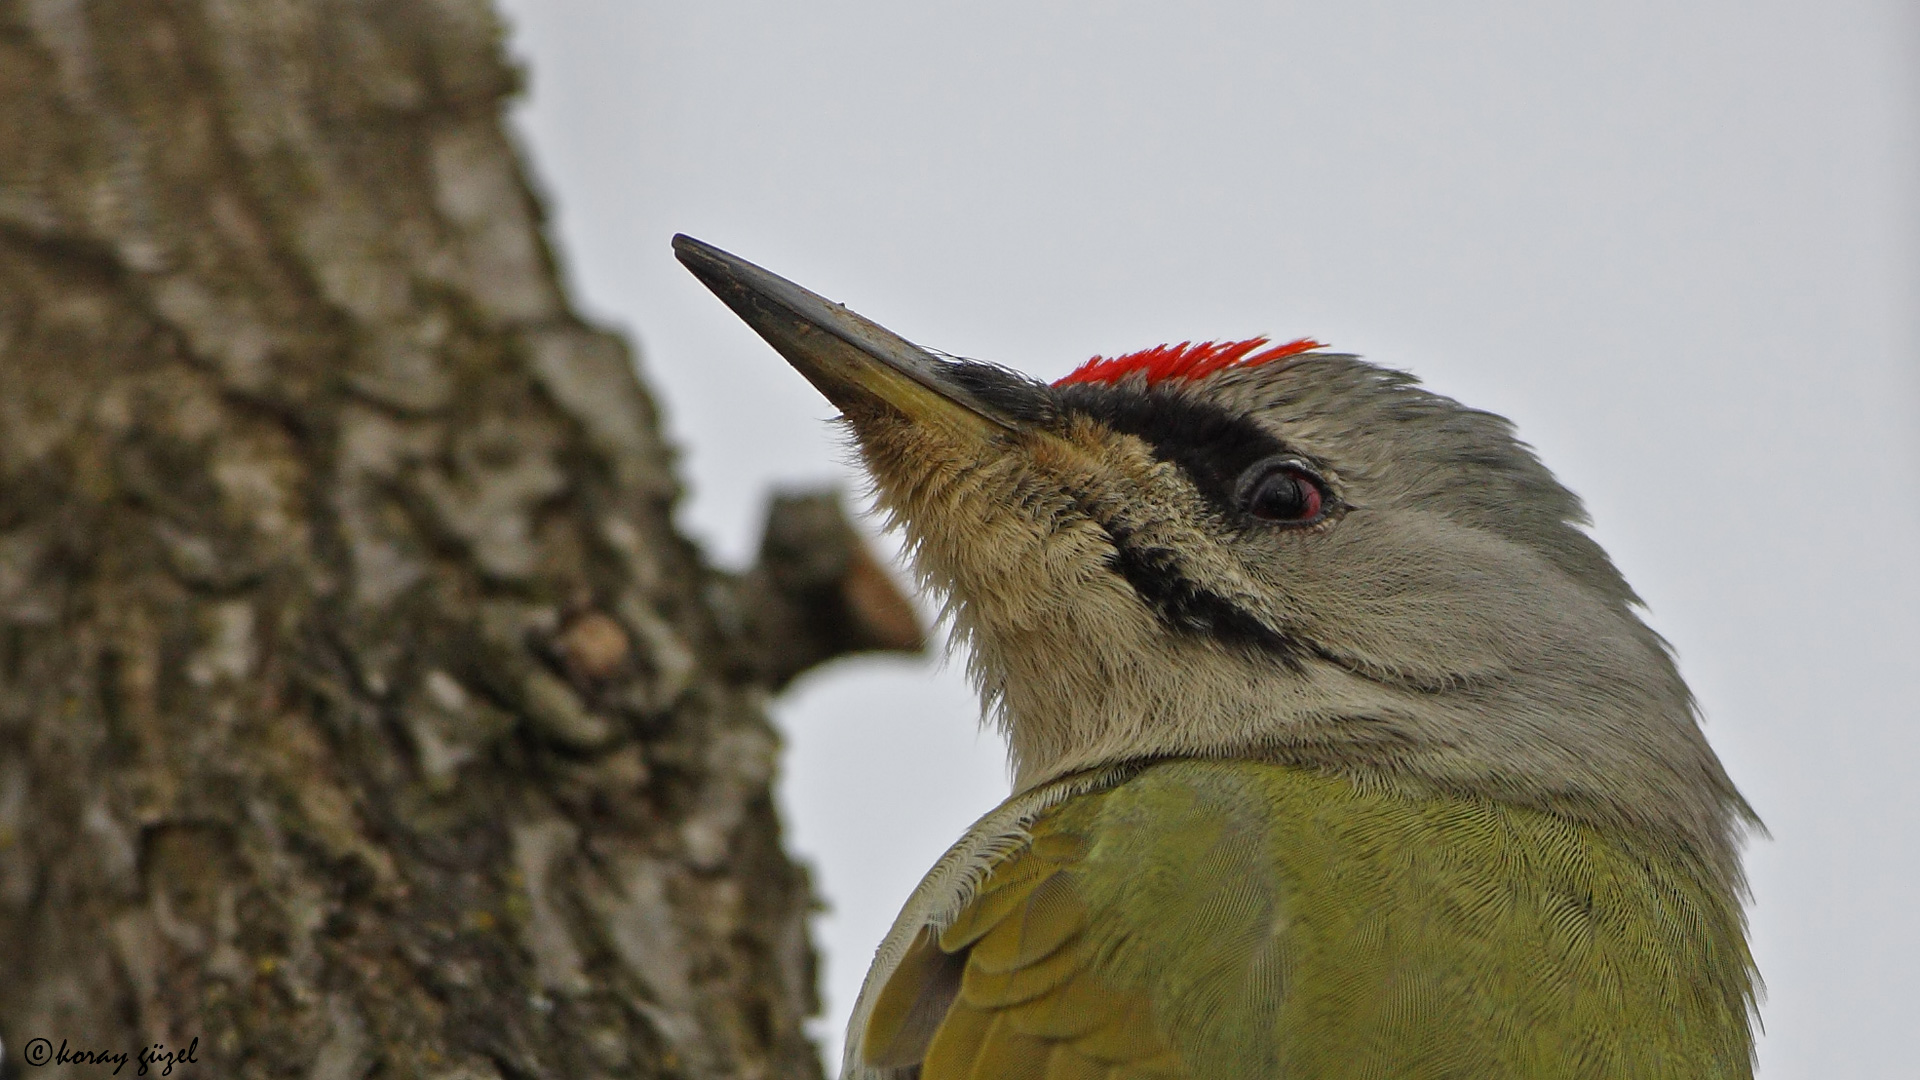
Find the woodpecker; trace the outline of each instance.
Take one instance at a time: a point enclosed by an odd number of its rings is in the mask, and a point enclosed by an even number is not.
[[[838,408],[923,584],[941,597],[988,713],[1008,738],[1015,794],[978,821],[927,874],[878,951],[850,1026],[842,1075],[850,1080],[1378,1078],[1750,1078],[1758,978],[1746,943],[1739,841],[1758,822],[1710,748],[1667,644],[1636,615],[1639,600],[1585,528],[1586,514],[1503,419],[1422,389],[1413,378],[1303,340],[1187,343],[1091,361],[1051,385],[999,366],[934,353],[740,258],[680,235],[677,257]]]

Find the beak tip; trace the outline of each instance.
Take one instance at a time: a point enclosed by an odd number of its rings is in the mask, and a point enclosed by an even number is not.
[[[682,233],[676,233],[672,239],[672,247],[677,259],[700,279],[710,284],[713,276],[724,265],[722,260],[716,257],[717,249],[702,241]]]

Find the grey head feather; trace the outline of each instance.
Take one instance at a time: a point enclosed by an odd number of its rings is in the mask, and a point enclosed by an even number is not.
[[[1664,642],[1634,613],[1639,600],[1585,528],[1586,514],[1503,419],[1422,389],[1412,377],[1339,354],[1316,353],[1150,386],[1137,378],[1102,387],[985,386],[975,391],[1030,401],[1023,418],[1046,437],[959,442],[880,416],[850,418],[883,505],[904,527],[922,579],[946,596],[957,637],[970,646],[970,670],[1009,739],[1021,789],[1081,770],[1159,756],[1256,756],[1338,770],[1375,783],[1493,798],[1646,832],[1692,852],[1730,888],[1738,888],[1737,832],[1754,819],[1701,734],[1693,701]],[[1240,515],[1223,480],[1275,445],[1315,463],[1344,511],[1307,527],[1273,527]]]

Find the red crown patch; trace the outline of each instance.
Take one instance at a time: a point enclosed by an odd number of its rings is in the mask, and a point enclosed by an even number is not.
[[[1169,379],[1199,379],[1231,367],[1248,367],[1326,347],[1313,339],[1302,338],[1268,348],[1269,339],[1262,336],[1235,342],[1183,342],[1177,345],[1164,345],[1112,358],[1095,356],[1055,382],[1055,386],[1079,383],[1116,383],[1137,372],[1143,373],[1149,385]]]

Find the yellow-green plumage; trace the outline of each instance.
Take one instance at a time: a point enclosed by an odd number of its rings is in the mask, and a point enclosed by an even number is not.
[[[966,907],[937,938],[923,933],[877,999],[865,1038],[867,1059],[911,1060],[923,1049],[922,1080],[1099,1077],[1524,1078],[1750,1077],[1753,976],[1739,913],[1701,860],[1665,842],[1474,797],[1410,796],[1299,768],[1242,761],[1181,760],[1154,764],[1114,787],[1076,796],[1040,815],[1027,844],[1000,858]],[[897,1046],[905,1004],[954,968],[964,970],[958,995],[927,1047]]]

